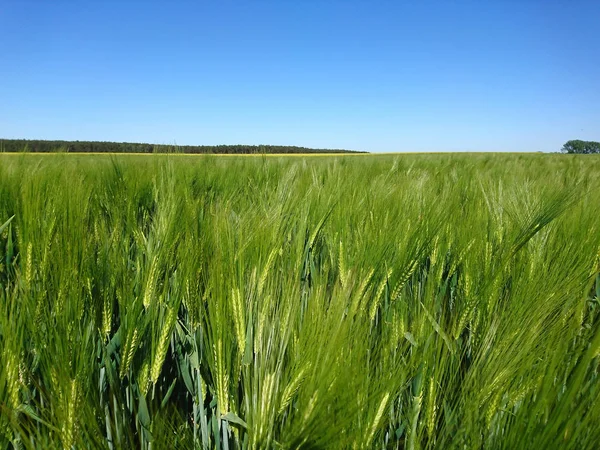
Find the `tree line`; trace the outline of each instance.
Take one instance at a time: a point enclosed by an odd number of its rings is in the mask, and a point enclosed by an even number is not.
[[[341,149],[319,149],[294,146],[270,145],[217,145],[213,146],[207,145],[194,146],[188,145],[172,145],[139,143],[119,142],[85,141],[39,140],[9,139],[0,139],[0,152],[31,152],[40,153],[63,152],[88,153],[178,153],[201,154],[285,154],[302,153],[367,153]]]
[[[571,140],[566,142],[563,146],[561,150],[563,153],[576,154],[595,154],[600,153],[600,142],[591,141],[575,140]]]

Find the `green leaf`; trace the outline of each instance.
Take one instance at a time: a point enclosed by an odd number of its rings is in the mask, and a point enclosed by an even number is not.
[[[200,364],[198,352],[195,350],[190,354],[189,358],[190,364],[193,369],[198,370],[200,369]]]
[[[220,433],[220,420],[216,418],[218,417],[214,414],[211,419],[212,426],[212,430],[215,441],[215,448],[220,448],[221,446]]]
[[[31,406],[27,405],[20,405],[17,407],[17,411],[27,416],[54,431],[59,431],[59,429],[39,417]]]
[[[221,415],[221,419],[226,420],[230,423],[235,424],[247,429],[247,423],[244,421],[234,413],[232,412],[228,412],[228,413],[222,416]]]
[[[4,231],[5,227],[6,229],[10,223],[14,218],[15,217],[14,215],[8,219],[4,224],[0,226],[0,233]]]
[[[396,430],[395,432],[397,440],[398,439],[400,439],[403,434],[405,429],[405,425],[403,424],[401,424]]]
[[[173,379],[173,380],[166,394],[161,403],[161,408],[165,408],[166,404],[167,406],[168,401],[172,394],[176,384],[177,379]]]
[[[107,356],[112,356],[121,346],[121,335],[123,327],[121,326],[114,335],[106,346],[106,352]]]
[[[404,336],[413,346],[418,347],[417,341],[415,339],[413,335],[409,332],[405,332],[404,335]]]
[[[7,242],[6,247],[6,256],[5,260],[7,269],[9,267],[13,257],[14,248],[13,243],[12,237],[12,233],[9,233]]]
[[[194,396],[195,394],[194,384],[190,375],[190,371],[189,364],[187,359],[184,355],[179,361],[181,373],[184,382],[187,388],[190,395]]]
[[[146,401],[144,396],[140,394],[139,398],[138,411],[137,417],[140,422],[145,428],[149,428],[151,420]]]
[[[420,364],[418,371],[414,377],[413,376],[412,385],[412,395],[416,397],[420,395],[422,387],[423,375],[423,364]]]

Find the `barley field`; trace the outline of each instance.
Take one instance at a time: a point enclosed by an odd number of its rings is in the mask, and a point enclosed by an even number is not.
[[[600,157],[524,154],[435,154],[266,157],[146,155],[1,154],[0,159],[0,448],[209,449],[595,449],[600,444],[600,259]]]

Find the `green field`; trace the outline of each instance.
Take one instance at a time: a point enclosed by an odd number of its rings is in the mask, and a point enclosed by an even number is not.
[[[156,155],[141,156],[1,154],[0,167],[0,448],[252,448],[499,449],[598,448],[600,437],[600,265],[600,157],[532,154],[435,154],[267,157]]]

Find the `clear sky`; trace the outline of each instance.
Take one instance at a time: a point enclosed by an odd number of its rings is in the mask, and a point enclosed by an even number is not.
[[[511,1],[318,1],[314,0],[171,2],[131,1],[45,1],[1,0],[0,5],[0,137],[11,138],[124,141],[176,144],[278,144],[377,151],[556,151],[569,139],[600,140],[600,1],[515,0]]]

